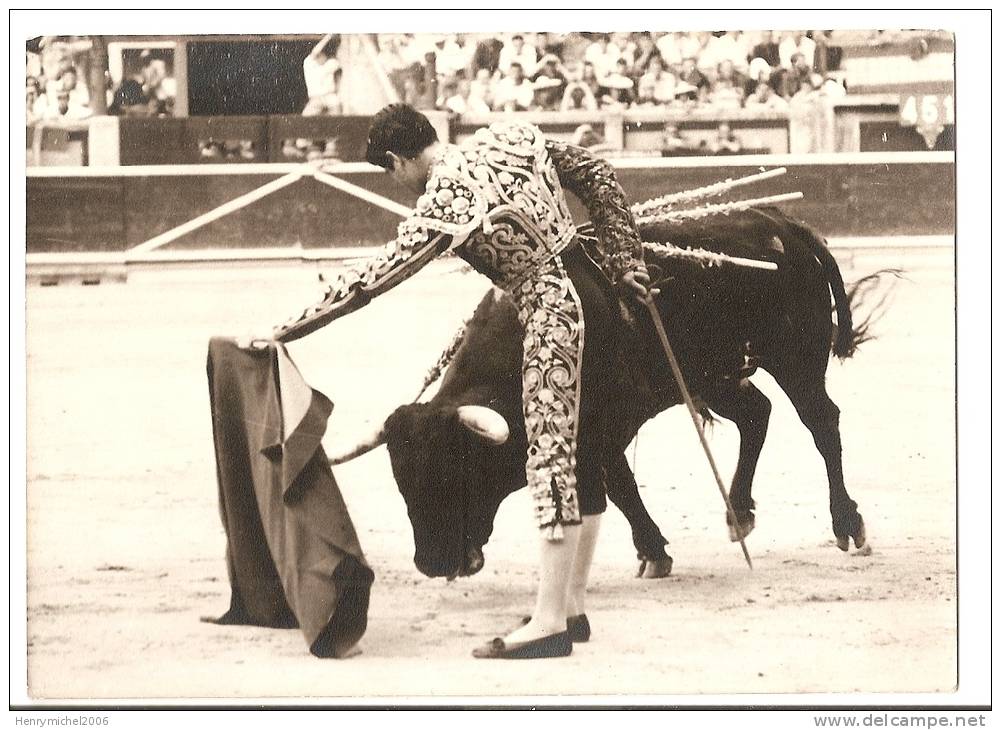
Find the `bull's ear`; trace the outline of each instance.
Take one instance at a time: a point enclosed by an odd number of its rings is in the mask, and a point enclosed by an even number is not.
[[[507,441],[510,435],[510,428],[505,418],[496,411],[487,407],[475,405],[465,405],[457,408],[457,416],[461,424],[468,430],[494,445],[502,445]]]

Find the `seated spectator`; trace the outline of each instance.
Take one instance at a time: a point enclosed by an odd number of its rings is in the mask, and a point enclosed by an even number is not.
[[[339,87],[342,69],[334,57],[339,41],[333,34],[328,33],[317,43],[303,62],[303,72],[308,100],[302,112],[302,116],[339,115],[343,113],[343,105],[339,93]],[[146,89],[146,93],[150,94],[150,89]]]
[[[615,72],[601,80],[601,87],[602,93],[599,97],[599,104],[602,109],[625,109],[632,105],[635,101],[634,82],[626,75],[627,63],[625,59],[620,59]]]
[[[477,69],[475,78],[470,84],[469,92],[466,102],[467,111],[474,113],[482,113],[489,112],[493,107],[495,95],[495,83],[491,73],[487,67]]]
[[[819,90],[825,96],[831,98],[842,98],[847,95],[847,91],[843,83],[834,76],[829,74],[825,77],[821,77],[822,79],[819,83]],[[815,79],[814,84],[818,83]]]
[[[442,38],[436,43],[436,72],[445,76],[453,76],[466,69],[472,61],[472,49],[467,48],[464,44],[464,39],[461,35],[452,33]]]
[[[569,83],[565,91],[560,107],[560,111],[581,110],[592,111],[596,111],[598,108],[597,100],[589,87],[581,81],[574,81]]]
[[[512,62],[508,69],[507,75],[497,84],[493,110],[512,111],[525,111],[531,108],[534,100],[534,86],[523,73],[522,66],[517,62]]]
[[[149,98],[144,94],[142,83],[132,77],[123,80],[114,94],[112,103],[109,107],[109,114],[129,116],[149,116]]]
[[[792,58],[790,69],[781,71],[781,80],[782,95],[786,98],[790,98],[796,94],[802,88],[803,82],[807,83],[813,88],[811,77],[813,76],[812,68],[802,53],[795,53]]]
[[[735,135],[728,123],[723,122],[719,124],[716,137],[708,143],[707,148],[714,154],[733,154],[739,152],[742,148],[740,141]]]
[[[722,109],[742,109],[744,96],[742,87],[736,87],[729,78],[721,77],[713,84],[706,100],[715,107]]]
[[[573,134],[569,140],[571,144],[589,149],[593,153],[600,153],[612,151],[615,149],[613,145],[608,144],[604,138],[594,130],[590,124],[583,124],[576,128]]]
[[[501,52],[504,46],[503,42],[493,36],[488,36],[479,40],[473,53],[472,62],[473,74],[478,75],[479,70],[486,69],[492,77],[499,70]]]
[[[743,97],[743,90],[746,79],[744,75],[738,71],[732,61],[725,59],[717,65],[715,76],[715,81],[724,80],[729,81],[732,86],[740,90]]]
[[[610,34],[600,34],[595,41],[588,46],[585,52],[585,60],[593,66],[597,75],[602,78],[609,75],[615,71],[616,63],[621,57],[621,50],[611,42]]]
[[[504,44],[500,52],[498,69],[507,76],[512,65],[516,63],[520,66],[524,75],[529,77],[535,73],[537,62],[537,52],[534,46],[527,44],[521,33],[512,36],[509,42]]]
[[[779,45],[779,54],[780,66],[787,69],[792,69],[794,65],[794,55],[801,54],[806,60],[807,66],[813,70],[816,44],[804,31],[793,31],[785,36]]]
[[[90,109],[79,105],[71,101],[71,93],[66,90],[61,90],[57,92],[55,105],[50,105],[47,109],[44,118],[48,121],[68,121],[86,119],[91,115]]]
[[[598,77],[596,67],[591,62],[585,62],[582,67],[581,76],[581,82],[586,85],[596,100],[601,96],[601,83]]]
[[[756,57],[751,60],[748,70],[748,76],[744,81],[745,96],[749,97],[756,92],[757,88],[760,83],[772,84],[773,69],[771,68],[766,60],[760,57]],[[778,93],[780,89],[775,89],[773,85],[773,89]]]
[[[668,104],[674,101],[677,81],[674,75],[670,71],[664,70],[662,61],[658,53],[651,56],[647,72],[640,77],[637,90],[637,99],[639,104],[649,105],[654,104]]]
[[[662,156],[670,156],[676,154],[680,151],[692,149],[691,143],[681,137],[676,125],[669,124],[665,126],[661,139],[661,152]]]
[[[616,32],[611,34],[610,39],[610,47],[618,48],[619,56],[615,63],[620,59],[625,59],[628,68],[631,75],[634,66],[638,48],[637,44],[632,38],[630,33],[626,32]]]
[[[29,75],[26,79],[26,124],[31,125],[42,119],[44,117],[48,101],[46,94],[42,92],[42,87],[38,79]]]
[[[710,84],[707,78],[696,66],[696,59],[689,57],[683,60],[681,69],[678,77],[678,81],[691,88],[683,91],[680,90],[675,93],[679,98],[691,100],[701,100],[705,99],[709,92]]]
[[[163,58],[155,57],[150,51],[146,50],[141,55],[143,66],[140,72],[144,93],[155,106],[154,114],[167,115],[172,115],[174,103],[176,96],[176,83]]]
[[[538,52],[544,56],[551,54],[556,56],[561,62],[565,60],[564,55],[567,43],[566,36],[568,35],[564,33],[543,32],[538,34],[536,47]]]
[[[666,68],[674,69],[680,66],[684,57],[681,47],[682,45],[682,33],[663,33],[656,41],[656,47],[661,58]]]
[[[659,59],[660,55],[656,45],[653,40],[652,35],[648,32],[634,33],[636,48],[636,54],[632,66],[633,75],[637,78],[647,72],[651,62],[655,57]],[[661,58],[661,65],[663,68],[663,63]]]
[[[548,54],[541,59],[538,71],[532,80],[535,87],[535,105],[542,110],[557,110],[561,104],[567,84],[566,76],[561,68],[559,60],[555,55]]]
[[[780,67],[781,63],[779,52],[779,46],[775,39],[775,35],[773,31],[762,31],[759,42],[751,49],[751,56],[754,58],[762,58],[770,68]],[[752,73],[751,77],[757,79],[756,75]]]
[[[458,73],[442,78],[439,95],[436,104],[436,108],[450,112],[454,114],[464,114],[468,110],[467,95],[463,93],[462,86],[462,77]]]
[[[782,97],[778,95],[770,84],[766,82],[759,82],[753,94],[748,97],[745,103],[745,108],[757,110],[766,110],[783,111],[788,109],[788,102]]]
[[[737,69],[742,70],[746,69],[749,49],[746,44],[746,39],[741,35],[733,31],[727,31],[717,36],[713,36],[709,42],[705,51],[708,56],[704,61],[705,64],[716,62],[717,67],[721,64],[727,62]],[[700,62],[700,68],[704,63]]]
[[[62,72],[56,82],[56,89],[69,92],[71,104],[77,107],[89,108],[90,102],[90,95],[87,86],[79,81],[78,73],[76,67],[71,66]]]

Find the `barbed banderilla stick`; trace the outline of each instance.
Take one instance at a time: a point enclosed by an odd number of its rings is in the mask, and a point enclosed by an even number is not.
[[[718,487],[726,507],[728,515],[734,526],[739,539],[740,545],[749,568],[753,569],[752,561],[745,543],[741,528],[727,493],[708,443],[694,403],[686,384],[677,360],[668,338],[659,312],[656,307],[652,297],[649,296],[643,301],[650,315],[677,384],[685,402],[716,481]]]

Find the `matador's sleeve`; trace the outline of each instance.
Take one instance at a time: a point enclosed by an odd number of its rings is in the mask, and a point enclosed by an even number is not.
[[[598,263],[613,282],[617,283],[625,273],[643,268],[642,242],[625,194],[617,180],[613,169],[607,161],[593,155],[584,148],[547,139],[546,148],[556,168],[560,184],[583,202],[587,208],[599,242],[602,259]]]
[[[434,173],[425,193],[418,199],[416,209],[399,227],[397,238],[386,245],[379,254],[338,277],[337,281],[328,287],[321,301],[274,329],[273,339],[283,342],[293,341],[311,333],[335,320],[364,306],[375,297],[409,278],[439,255],[462,244],[470,232],[480,224],[485,209],[482,199],[475,186],[446,170],[439,170]]]

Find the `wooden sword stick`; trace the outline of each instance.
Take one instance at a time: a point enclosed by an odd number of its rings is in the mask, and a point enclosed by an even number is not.
[[[682,395],[710,465],[729,517],[739,538],[740,545],[749,568],[753,569],[752,561],[745,543],[741,528],[725,488],[707,440],[695,406],[664,328],[660,314],[656,307],[652,297],[648,296],[643,302],[650,314],[677,384]]]

